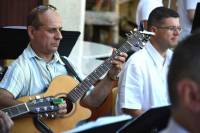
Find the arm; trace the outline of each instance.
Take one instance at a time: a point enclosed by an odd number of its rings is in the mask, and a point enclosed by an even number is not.
[[[185,3],[186,1],[185,5],[186,3],[185,7],[186,5],[187,15],[187,16],[191,23],[193,22],[194,17],[197,4],[199,1],[200,0],[186,0]]]
[[[142,66],[138,64],[140,64],[136,58],[132,56],[128,61],[125,66],[121,74],[120,75],[118,86],[118,90],[117,113],[121,114],[122,113],[128,114],[134,116],[132,117],[136,117],[142,114],[143,112],[142,107],[143,107],[142,103],[143,95],[143,79],[142,74],[140,69],[141,67]]]
[[[195,10],[187,10],[187,15],[191,23],[192,23],[194,18]]]
[[[13,95],[11,93],[4,89],[0,89],[0,107],[1,109],[6,107],[15,105],[19,103],[19,102],[15,100]]]
[[[16,101],[14,96],[16,93],[16,96],[20,93],[22,89],[25,82],[24,78],[24,74],[22,70],[19,66],[15,65],[11,65],[7,70],[3,78],[0,83],[0,108],[4,108],[10,106],[18,104],[19,102]],[[18,78],[19,77],[21,78]]]
[[[140,116],[140,115],[144,113],[144,111],[143,110],[135,109],[128,109],[124,108],[122,109],[123,113],[124,113],[128,114],[134,117]]]
[[[107,97],[111,92],[113,87],[113,81],[115,80],[122,68],[122,66],[126,59],[127,55],[126,53],[121,53],[121,55],[116,57],[116,59],[112,61],[113,66],[106,76],[99,82],[91,92],[90,94],[85,96],[82,101],[84,105],[91,107],[96,107],[100,106]]]

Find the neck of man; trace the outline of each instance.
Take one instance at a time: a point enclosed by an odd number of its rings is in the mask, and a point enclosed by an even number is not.
[[[38,56],[45,60],[45,62],[50,62],[53,58],[53,54],[48,55],[44,54],[46,55],[42,54],[37,54]]]
[[[42,59],[46,61],[44,62],[50,62],[53,58],[54,54],[52,53],[43,53],[33,47],[32,48],[38,57],[42,58]]]
[[[178,111],[176,110],[172,111],[172,116],[177,123],[181,126],[187,130],[191,133],[200,133],[200,129],[199,126],[200,120],[199,116],[195,116],[193,115],[189,112],[182,111],[185,109],[183,109]]]
[[[150,41],[153,46],[159,53],[163,58],[166,58],[166,53],[168,48],[164,47],[162,47],[162,45],[158,43],[153,39],[150,40]]]

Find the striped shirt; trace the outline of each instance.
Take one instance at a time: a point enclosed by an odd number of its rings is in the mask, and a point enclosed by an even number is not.
[[[29,44],[28,46],[18,58],[9,66],[7,71],[2,80],[0,83],[0,88],[6,89],[7,90],[11,93],[12,93],[15,98],[18,98],[24,96],[28,96],[38,94],[46,91],[49,85],[53,78],[59,75],[63,75],[67,74],[67,72],[63,62],[60,58],[58,52],[55,53],[53,59],[49,62],[47,62],[41,58],[36,55],[36,54],[30,46]]]

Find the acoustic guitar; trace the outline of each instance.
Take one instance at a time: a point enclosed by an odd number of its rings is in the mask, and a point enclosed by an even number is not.
[[[118,49],[107,59],[80,83],[79,83],[69,76],[63,75],[55,77],[50,84],[46,92],[42,94],[35,96],[29,96],[18,99],[18,101],[27,103],[30,99],[34,99],[39,96],[41,97],[38,99],[43,99],[47,97],[62,98],[66,101],[67,105],[67,115],[63,118],[50,119],[45,117],[40,118],[47,127],[47,132],[61,132],[74,128],[79,121],[84,120],[90,117],[91,111],[87,108],[80,106],[80,100],[92,85],[102,77],[107,71],[111,69],[112,65],[112,60],[122,52],[128,52],[131,48],[133,51],[137,51],[143,48],[144,44],[143,42],[149,39],[151,34],[145,34],[138,31],[134,31],[127,34],[127,40],[123,43],[119,49]],[[12,132],[17,133],[29,132],[30,133],[44,132],[44,130],[41,130],[41,127],[34,124],[33,118],[34,114],[32,115],[24,115],[20,114],[20,117],[15,117],[14,122],[14,127]],[[53,112],[55,112],[56,108],[51,110],[49,108],[40,112],[36,112],[37,116],[47,115],[52,115]],[[35,112],[27,110],[29,114]],[[48,106],[53,106],[50,103]],[[58,105],[54,104],[55,108]],[[37,107],[38,106],[32,106]],[[49,131],[48,130],[49,127]]]

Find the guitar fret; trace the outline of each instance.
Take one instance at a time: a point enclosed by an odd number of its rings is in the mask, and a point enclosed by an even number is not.
[[[85,88],[87,88],[91,87],[91,83],[90,85],[86,80],[84,80],[83,85],[85,85]]]
[[[91,80],[89,76],[88,78],[84,79],[91,85],[94,83],[92,79]]]
[[[105,66],[108,71],[109,67],[106,63],[104,66]],[[108,60],[107,62],[109,63]]]
[[[95,81],[95,78],[93,74],[92,74],[87,77],[91,79],[91,81]]]
[[[74,92],[77,96],[78,98],[80,95],[81,91],[80,90],[76,88],[74,91]]]
[[[94,77],[96,81],[98,78],[97,71],[95,70],[92,74]]]
[[[2,111],[4,111],[6,113],[12,118],[26,113],[29,112],[28,107],[27,109],[26,103],[22,103],[24,104],[21,104],[14,106],[2,109]]]
[[[78,97],[75,91],[76,91],[77,88],[75,88],[75,89],[71,91],[72,92],[68,94],[71,96],[70,100],[71,98],[72,102],[75,102]]]
[[[71,102],[76,102],[80,97],[84,95],[87,90],[101,77],[112,67],[112,63],[111,63],[114,58],[122,52],[126,52],[129,51],[133,46],[133,50],[137,51],[143,47],[142,40],[144,38],[143,35],[142,36],[140,32],[135,31],[134,34],[130,34],[127,41],[123,43],[123,44],[118,50],[114,51],[114,53],[107,59],[89,75],[87,76],[85,80],[81,83],[73,90],[69,93],[68,92],[69,98],[73,101]],[[133,42],[135,43],[130,43]]]
[[[73,93],[68,93],[67,99],[68,98],[71,102],[75,103],[76,101],[73,96]]]
[[[104,64],[102,68],[104,72],[103,71],[103,75],[105,71],[107,71],[108,70],[106,66],[106,64]]]
[[[99,72],[99,67],[98,67],[95,72],[94,74],[98,77],[95,79],[99,79],[100,71]]]
[[[124,47],[122,47],[122,49],[119,49],[121,52],[127,52],[129,48],[129,47],[132,47],[130,46],[128,47],[128,44],[127,47],[124,46]],[[127,43],[126,43],[127,44]],[[128,49],[127,49],[128,48]]]
[[[98,76],[100,79],[101,75],[103,75],[104,71],[102,68],[103,67],[99,67],[97,71],[98,71]]]
[[[82,87],[82,89],[77,88],[77,90],[79,91],[79,97],[81,97],[87,89],[89,89],[90,85],[84,86]],[[89,86],[89,87],[86,87]],[[86,84],[86,83],[85,83]],[[83,89],[83,90],[82,90]]]
[[[122,47],[124,48],[120,49],[122,53],[123,52],[127,51],[129,50],[125,48],[127,47]]]
[[[92,78],[94,77],[91,75],[87,77],[87,80],[90,85],[90,86],[94,84],[96,81],[97,80]]]

